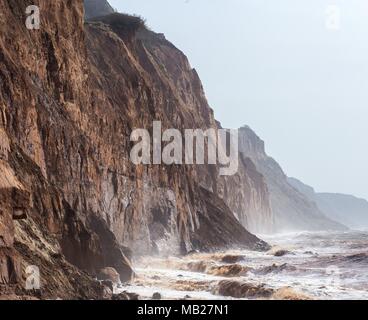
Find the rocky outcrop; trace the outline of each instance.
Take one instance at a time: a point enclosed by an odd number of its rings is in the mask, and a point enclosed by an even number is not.
[[[368,201],[364,199],[360,199],[352,195],[328,193],[318,193],[311,187],[294,178],[288,178],[289,183],[311,200],[315,202],[324,214],[328,217],[352,229],[360,230],[363,229],[368,229]]]
[[[227,297],[239,298],[258,299],[266,299],[271,297],[274,291],[273,289],[267,288],[264,284],[259,285],[248,283],[230,280],[224,280],[219,282],[217,286],[214,290],[214,294],[216,294]]]
[[[255,164],[257,170],[263,174],[270,194],[270,202],[273,214],[274,230],[280,232],[300,230],[308,230],[312,231],[323,230],[342,230],[346,229],[343,225],[326,217],[318,207],[316,203],[294,188],[289,182],[287,177],[278,163],[272,158],[267,155],[265,151],[265,143],[247,126],[240,128],[239,137],[239,150],[243,153],[244,157],[251,159]]]
[[[93,216],[83,204],[82,185],[88,184],[84,175],[83,154],[86,150],[82,143],[88,144],[82,129],[83,125],[82,106],[88,105],[89,95],[85,90],[88,70],[84,40],[82,1],[39,1],[40,11],[46,13],[42,18],[42,28],[38,30],[26,30],[25,17],[26,2],[20,0],[12,1],[0,1],[1,22],[0,51],[0,138],[3,146],[0,151],[1,193],[1,259],[7,261],[7,268],[1,267],[2,282],[9,286],[9,279],[13,279],[14,290],[25,290],[25,270],[28,265],[35,265],[40,269],[42,297],[81,298],[99,298],[99,283],[73,266],[69,262],[92,274],[101,267],[112,266],[122,271],[122,278],[131,276],[132,272],[121,248],[110,229],[101,222],[95,225]]]

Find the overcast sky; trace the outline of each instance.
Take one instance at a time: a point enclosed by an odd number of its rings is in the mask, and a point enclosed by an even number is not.
[[[192,66],[196,68],[202,80],[211,107],[215,110],[216,117],[224,127],[236,128],[248,123],[266,143],[267,152],[281,164],[287,174],[298,178],[322,192],[340,192],[368,198],[368,25],[368,0],[187,0],[109,0],[112,6],[122,12],[138,14],[146,18],[148,26],[155,31],[162,33],[188,56]]]

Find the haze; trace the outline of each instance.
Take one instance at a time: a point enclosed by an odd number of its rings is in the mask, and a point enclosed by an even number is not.
[[[236,128],[248,123],[266,143],[267,152],[279,162],[289,176],[294,176],[311,185],[318,191],[346,193],[368,198],[368,142],[368,127],[366,123],[368,116],[368,0],[338,0],[201,0],[110,0],[111,5],[121,12],[138,14],[147,19],[148,26],[157,32],[161,32],[188,56],[192,66],[196,68],[202,80],[210,105],[215,111],[216,117],[224,127]],[[330,5],[339,6],[340,20],[328,28],[331,16],[327,13]]]

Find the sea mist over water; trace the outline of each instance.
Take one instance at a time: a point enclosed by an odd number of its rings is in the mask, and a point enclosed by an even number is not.
[[[165,299],[231,299],[235,298],[254,299],[273,299],[284,298],[285,293],[288,297],[298,297],[314,299],[368,299],[368,255],[367,251],[368,243],[368,231],[350,231],[348,232],[304,232],[281,234],[271,236],[267,235],[262,238],[275,247],[268,252],[258,252],[243,250],[232,250],[225,252],[202,254],[194,254],[183,258],[171,257],[143,258],[136,262],[137,279],[129,286],[120,288],[119,291],[127,290],[139,293],[142,297],[150,298],[154,292],[160,292]],[[226,292],[220,288],[223,281],[227,281],[250,285],[260,294],[254,296],[244,293],[244,297],[238,296],[234,298],[234,291],[225,296],[220,294]],[[234,263],[229,263],[229,258],[234,259]],[[283,252],[282,256],[275,256],[279,252]]]

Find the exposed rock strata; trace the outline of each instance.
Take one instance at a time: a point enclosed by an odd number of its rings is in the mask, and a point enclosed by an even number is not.
[[[136,21],[133,24],[137,29],[127,27],[127,22],[133,18],[118,14],[114,14],[93,21],[86,26],[87,43],[92,69],[93,103],[96,107],[94,112],[102,119],[104,127],[92,133],[95,140],[110,141],[110,150],[99,149],[99,156],[105,168],[102,172],[103,181],[99,193],[108,206],[104,213],[110,227],[120,242],[137,252],[146,253],[153,250],[175,252],[189,252],[194,249],[208,250],[234,245],[245,245],[253,248],[259,240],[247,233],[233,217],[233,213],[247,217],[259,216],[266,221],[269,213],[267,189],[261,175],[257,173],[250,161],[247,165],[241,162],[239,172],[235,177],[219,178],[218,166],[142,166],[137,168],[131,164],[126,153],[130,150],[129,134],[133,128],[145,128],[151,130],[153,120],[161,120],[163,129],[176,128],[180,130],[191,128],[209,129],[219,127],[207,102],[198,75],[190,66],[185,55],[161,36],[149,31]],[[214,207],[207,199],[209,198],[219,207]],[[224,199],[231,208],[229,209],[220,198]],[[218,219],[217,226],[215,221],[222,213],[223,219]],[[225,233],[226,228],[233,231]],[[103,104],[103,109],[96,108]],[[206,227],[206,220],[211,223]],[[117,133],[111,137],[111,132]],[[208,195],[203,193],[208,189]]]
[[[25,1],[15,0],[11,1],[0,1],[0,73],[1,141],[7,140],[0,152],[1,162],[1,238],[1,260],[13,261],[6,264],[12,268],[1,268],[2,282],[10,289],[9,280],[13,291],[23,290],[25,285],[24,271],[27,265],[37,265],[41,270],[42,297],[81,298],[99,298],[99,284],[65,260],[64,255],[74,264],[92,274],[101,267],[112,266],[122,271],[122,278],[131,276],[131,268],[111,231],[100,222],[95,226],[93,216],[83,204],[82,186],[86,184],[83,161],[87,161],[88,144],[82,124],[86,119],[82,114],[83,106],[88,105],[89,93],[86,89],[88,74],[83,24],[83,1],[37,1],[41,12],[48,13],[42,16],[40,31],[25,29]],[[26,218],[26,220],[14,223],[13,219]],[[81,248],[77,260],[72,260]]]
[[[36,1],[42,14],[40,30],[26,30],[24,23],[26,2],[20,0],[0,1],[0,88],[1,192],[1,283],[7,291],[14,283],[13,291],[24,296],[24,271],[27,264],[40,267],[42,288],[37,294],[42,298],[98,298],[105,295],[103,287],[91,278],[103,267],[114,267],[119,273],[122,281],[128,281],[133,274],[128,256],[156,252],[188,252],[194,249],[209,250],[236,245],[256,249],[266,249],[267,245],[244,229],[232,213],[249,218],[264,214],[260,219],[266,220],[269,213],[267,189],[263,180],[250,161],[243,161],[238,175],[232,178],[218,179],[218,166],[135,166],[128,160],[132,145],[128,139],[133,128],[150,128],[153,120],[161,120],[164,128],[215,128],[219,127],[208,105],[197,73],[190,66],[185,56],[162,36],[147,30],[141,26],[126,29],[125,16],[112,16],[114,20],[95,21],[84,25],[83,1],[42,0]],[[221,198],[225,199],[230,209]]]

